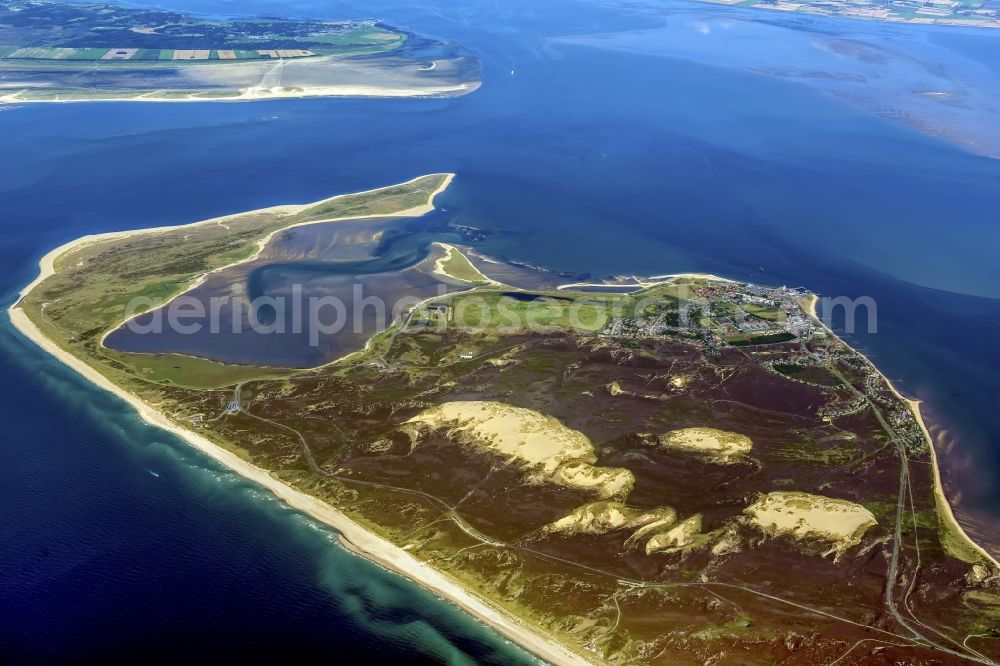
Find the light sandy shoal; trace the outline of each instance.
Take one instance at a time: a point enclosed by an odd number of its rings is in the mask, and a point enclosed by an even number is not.
[[[949,524],[949,528],[970,547],[995,567],[1000,568],[998,560],[970,537],[955,516],[950,501],[944,491],[939,464],[933,439],[923,418],[920,401],[904,397],[893,383],[884,375],[870,359],[861,352],[854,349],[821,320],[816,310],[819,298],[813,294],[809,300],[809,314],[824,330],[827,334],[853,350],[857,354],[877,373],[897,398],[908,405],[916,420],[928,444],[934,480],[934,492],[937,502]]]
[[[743,434],[706,427],[692,427],[669,432],[660,436],[659,441],[662,446],[729,456],[749,453],[752,449],[752,442],[750,438]]]
[[[404,98],[437,97],[471,93],[478,89],[481,83],[476,82],[452,85],[422,88],[393,88],[373,86],[333,86],[296,89],[244,89],[237,95],[217,96],[157,97],[159,92],[140,93],[132,96],[110,97],[95,99],[78,98],[68,99],[35,99],[22,97],[22,91],[0,95],[0,104],[52,104],[110,102],[155,102],[159,103],[222,102],[238,102],[286,99],[332,97],[361,97]]]
[[[570,290],[575,288],[590,287],[608,288],[632,286],[643,289],[670,283],[670,282],[685,278],[690,279],[708,280],[727,283],[737,283],[734,280],[706,273],[677,273],[649,277],[629,276],[635,283],[581,282],[563,284],[556,287],[557,290]]]
[[[858,543],[866,530],[877,523],[870,511],[861,505],[845,500],[794,491],[786,492],[778,491],[763,495],[745,511],[756,525],[766,532],[789,534],[798,538],[815,537],[851,545]]]
[[[325,502],[297,490],[274,478],[269,472],[250,463],[199,434],[181,427],[136,396],[122,389],[92,368],[59,347],[42,333],[19,307],[13,305],[8,312],[15,327],[27,338],[98,387],[114,394],[132,406],[145,422],[172,433],[240,475],[261,485],[290,506],[337,530],[349,548],[370,560],[419,584],[434,593],[454,603],[538,656],[555,664],[586,664],[591,663],[554,640],[541,635],[513,616],[463,586],[448,575],[429,566],[390,542],[366,530],[342,513]]]

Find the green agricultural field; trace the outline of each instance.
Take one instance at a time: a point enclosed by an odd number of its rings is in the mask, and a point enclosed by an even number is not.
[[[754,304],[746,304],[742,306],[744,311],[752,316],[769,321],[778,322],[783,322],[787,320],[787,315],[780,307],[774,306],[765,306]]]
[[[352,51],[387,50],[400,46],[407,40],[405,35],[374,26],[368,26],[351,31],[341,33],[309,36],[311,41],[331,46],[334,52]]]
[[[590,294],[571,297],[541,294],[531,301],[519,300],[500,291],[479,291],[453,297],[449,314],[449,323],[459,329],[490,330],[507,333],[538,329],[574,331],[595,334],[603,330],[615,316],[616,306],[628,305],[625,298],[596,296]]]
[[[147,48],[143,49],[139,49],[136,53],[130,60],[133,61],[154,61],[159,59],[160,53],[160,49],[154,49]]]

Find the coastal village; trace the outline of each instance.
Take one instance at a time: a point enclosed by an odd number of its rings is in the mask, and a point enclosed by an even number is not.
[[[818,409],[817,415],[831,424],[872,408],[895,442],[911,456],[927,451],[927,439],[909,403],[899,395],[871,362],[831,333],[812,312],[813,300],[818,298],[803,287],[769,286],[703,276],[674,278],[616,278],[610,283],[568,285],[557,294],[525,291],[502,291],[497,296],[518,302],[519,312],[526,322],[538,318],[537,311],[561,312],[574,306],[600,308],[607,317],[604,325],[576,332],[611,340],[630,347],[646,341],[681,341],[698,346],[709,359],[739,350],[751,357],[765,369],[788,380],[824,390],[831,399]],[[461,297],[451,296],[425,304],[411,312],[403,328],[410,332],[456,326],[456,310],[463,311]],[[460,348],[449,362],[469,361],[477,357],[474,352]],[[399,366],[377,359],[371,363],[384,373],[398,372]],[[632,290],[610,295],[593,296],[600,288]],[[553,330],[565,328],[568,318],[561,318]],[[575,288],[594,290],[583,293],[572,293]]]
[[[614,319],[602,334],[607,337],[636,339],[675,336],[699,340],[706,355],[717,356],[727,347],[745,347],[747,352],[758,357],[762,366],[791,380],[819,387],[844,389],[844,398],[820,408],[820,416],[829,422],[858,413],[870,407],[885,421],[885,427],[911,456],[927,451],[927,439],[911,408],[870,361],[828,332],[807,309],[814,296],[802,287],[774,287],[727,281],[711,281],[691,288],[690,294],[652,310],[658,315],[651,320],[640,317]],[[823,382],[815,378],[818,372],[824,373]],[[814,379],[807,378],[809,369],[813,369]]]
[[[680,335],[701,339],[707,352],[714,352],[725,346],[739,346],[789,341],[797,338],[808,339],[815,334],[824,335],[802,309],[801,302],[809,297],[808,291],[800,288],[770,287],[743,283],[719,281],[679,290],[677,297],[656,304],[641,314],[654,313],[656,318],[619,318],[612,321],[604,334],[613,337],[654,337],[660,335]]]

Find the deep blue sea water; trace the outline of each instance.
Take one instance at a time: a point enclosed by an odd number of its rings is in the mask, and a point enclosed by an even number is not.
[[[574,272],[658,274],[696,269],[766,283],[801,285],[828,296],[871,297],[878,303],[878,333],[849,335],[906,393],[924,400],[943,458],[946,483],[962,518],[998,553],[997,501],[1000,497],[1000,267],[1000,161],[990,157],[1000,128],[1000,33],[819,19],[673,2],[628,3],[448,1],[366,3],[172,0],[161,5],[213,14],[289,14],[330,18],[371,15],[430,36],[460,41],[483,57],[485,82],[476,94],[448,100],[306,100],[237,104],[92,104],[22,107],[0,111],[0,294],[10,304],[44,251],[86,233],[179,223],[275,204],[304,202],[445,170],[459,175],[441,202],[452,222],[495,230],[480,246],[487,253]],[[108,657],[146,649],[161,654],[390,656],[411,661],[509,661],[528,657],[449,606],[337,548],[331,535],[160,431],[144,426],[127,408],[78,379],[11,331],[5,320],[0,336],[0,396],[5,424],[0,459],[0,657]],[[922,93],[946,88],[952,97],[930,104]]]

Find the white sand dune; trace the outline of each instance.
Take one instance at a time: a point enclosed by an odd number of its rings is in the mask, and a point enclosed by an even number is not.
[[[714,455],[726,459],[749,453],[752,449],[752,442],[750,438],[742,434],[705,427],[693,427],[673,431],[659,436],[658,440],[661,446]]]
[[[756,502],[745,510],[751,522],[768,535],[788,535],[798,539],[815,539],[829,542],[832,546],[824,555],[832,553],[839,554],[860,543],[866,531],[878,523],[873,514],[861,505],[845,500],[793,491],[777,491],[760,496]]]
[[[556,419],[532,410],[494,401],[455,401],[429,408],[408,421],[411,426],[423,426],[436,430],[445,430],[463,442],[504,458],[512,465],[522,468],[532,482],[550,482],[565,486],[594,492],[601,497],[624,496],[633,487],[635,477],[626,469],[595,466],[596,455],[590,440],[581,432],[568,428]]]

